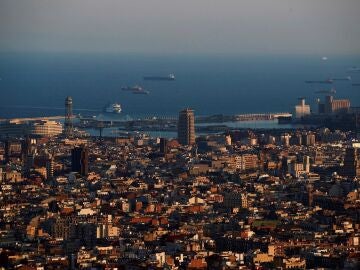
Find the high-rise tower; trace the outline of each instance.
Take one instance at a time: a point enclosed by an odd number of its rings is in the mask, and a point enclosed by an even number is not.
[[[69,95],[65,100],[65,119],[64,128],[65,136],[67,137],[71,137],[73,134],[73,129],[72,116],[73,118],[72,110],[73,102],[71,97]]]
[[[52,155],[48,153],[47,153],[45,157],[46,163],[46,179],[49,181],[53,180],[54,174],[54,159]]]
[[[80,146],[82,147],[76,147],[72,149],[71,153],[71,157],[72,171],[80,173],[80,175],[85,176],[89,175],[88,174],[88,157],[89,153],[87,148],[84,146]]]
[[[310,205],[310,208],[313,204],[313,185],[311,184],[307,184],[306,187],[307,197],[307,201],[309,207]]]
[[[355,130],[356,138],[359,139],[360,139],[360,113],[358,112],[356,112],[355,115]]]
[[[360,176],[360,153],[358,148],[352,147],[350,147],[346,149],[344,160],[344,164],[342,172],[343,175],[351,178]]]
[[[165,138],[160,138],[160,153],[164,155],[166,155],[168,152],[168,140]]]
[[[190,109],[187,109],[180,111],[178,121],[178,140],[180,144],[185,145],[191,145],[195,143],[195,134],[194,115],[194,111]]]

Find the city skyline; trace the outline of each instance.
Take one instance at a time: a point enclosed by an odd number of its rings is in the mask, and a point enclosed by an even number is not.
[[[166,270],[360,269],[360,0],[354,0],[216,0],[130,0],[0,0],[0,269],[32,270],[59,269]]]

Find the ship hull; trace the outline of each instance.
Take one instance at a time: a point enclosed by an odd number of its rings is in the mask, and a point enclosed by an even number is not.
[[[134,94],[143,95],[147,95],[150,93],[148,91],[144,92],[146,91],[135,91],[131,93],[133,93]]]
[[[168,77],[152,76],[146,76],[142,78],[145,80],[160,81],[174,81],[175,79],[176,78]]]

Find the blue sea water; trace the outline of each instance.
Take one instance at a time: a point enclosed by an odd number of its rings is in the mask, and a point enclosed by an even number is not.
[[[360,56],[328,56],[328,61],[323,61],[321,56],[254,56],[214,55],[133,55],[111,54],[75,54],[25,53],[21,54],[0,54],[0,118],[58,115],[64,114],[64,98],[69,95],[73,97],[75,112],[87,115],[95,115],[109,102],[120,102],[124,113],[133,116],[176,116],[178,111],[186,107],[194,108],[196,115],[255,113],[292,111],[298,97],[305,97],[315,111],[315,100],[325,94],[314,94],[316,90],[335,88],[337,92],[335,98],[349,98],[354,106],[360,106],[360,87],[350,84],[360,82],[360,73],[346,73],[349,67],[360,66]],[[322,80],[334,77],[344,77],[352,75],[352,81],[337,81],[332,85],[305,84],[304,80]],[[122,91],[120,87],[138,84],[151,92],[149,95],[135,95],[130,92]],[[173,72],[176,76],[176,81],[143,81],[143,75],[167,75]]]

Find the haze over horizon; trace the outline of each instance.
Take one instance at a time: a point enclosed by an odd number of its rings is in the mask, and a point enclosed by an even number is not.
[[[186,54],[194,53],[261,54],[318,54],[322,55],[343,54],[360,54],[360,0],[317,0],[313,1],[293,0],[270,0],[266,1],[258,0],[249,1],[239,0],[220,1],[204,0],[192,1],[176,0],[172,1],[158,0],[149,1],[131,0],[105,0],[101,1],[91,0],[78,0],[46,1],[38,0],[24,1],[0,0],[0,52],[102,52],[131,53],[163,53]]]

